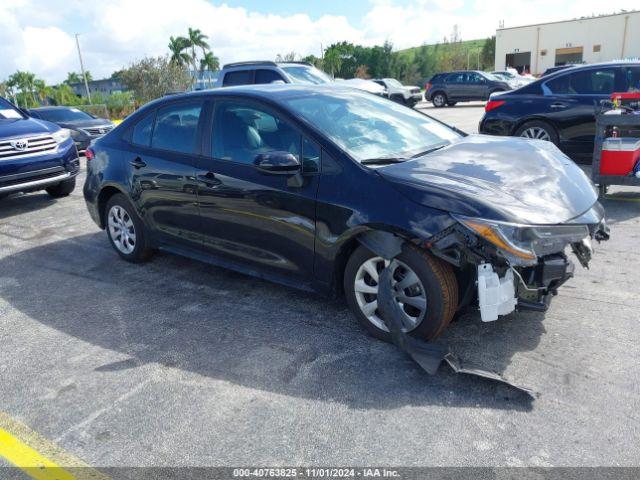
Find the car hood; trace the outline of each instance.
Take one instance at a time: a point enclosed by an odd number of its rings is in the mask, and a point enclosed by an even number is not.
[[[426,206],[468,216],[526,224],[556,224],[566,222],[588,211],[597,202],[597,195],[592,183],[580,168],[554,145],[548,142],[509,137],[495,137],[480,135],[470,135],[437,151],[412,160],[379,168],[377,172],[392,183],[412,200]]]
[[[54,124],[29,117],[25,119],[18,119],[0,120],[0,139],[42,134],[51,133],[57,131],[59,128]]]

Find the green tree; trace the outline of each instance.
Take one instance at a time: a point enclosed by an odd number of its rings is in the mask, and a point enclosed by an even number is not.
[[[191,83],[191,78],[184,68],[170,60],[169,56],[159,57],[146,57],[138,61],[133,63],[127,68],[122,71],[121,80],[128,89],[132,91],[136,101],[140,104],[146,103],[154,99],[161,97],[169,92],[185,91]]]
[[[496,36],[488,37],[481,50],[480,57],[483,69],[488,69],[493,70],[495,63],[495,56]]]
[[[197,61],[196,48],[201,48],[203,52],[203,56],[205,54],[207,49],[209,49],[209,44],[205,41],[208,37],[202,33],[200,29],[193,29],[189,26],[187,39],[188,41],[188,46],[191,50],[191,60],[193,68],[193,71],[197,71]]]
[[[79,74],[75,72],[68,72],[67,77],[64,83],[69,84],[78,83],[82,81],[82,80]]]
[[[181,36],[175,37],[171,36],[168,46],[171,54],[170,61],[174,62],[180,66],[184,66],[190,62],[190,57],[188,53],[184,52],[185,49],[189,48],[189,40],[186,38]]]
[[[6,82],[7,86],[16,90],[17,90],[16,100],[22,108],[32,108],[38,105],[35,92],[36,88],[35,86],[36,78],[34,73],[23,71],[17,71],[9,77]]]

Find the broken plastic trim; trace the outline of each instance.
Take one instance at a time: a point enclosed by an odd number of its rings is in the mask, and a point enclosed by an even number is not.
[[[460,359],[452,352],[447,344],[441,341],[431,342],[423,341],[406,334],[402,329],[402,313],[394,297],[392,282],[392,271],[388,266],[380,273],[378,296],[378,307],[382,318],[390,332],[393,343],[426,371],[430,375],[435,375],[443,360],[457,373],[472,375],[499,382],[510,386],[534,398],[538,396],[530,389],[516,384],[496,373],[473,367],[464,366]],[[386,258],[382,249],[377,251],[372,248],[373,252],[392,262],[395,255]]]

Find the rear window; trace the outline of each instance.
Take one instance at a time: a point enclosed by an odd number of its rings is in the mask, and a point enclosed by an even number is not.
[[[239,71],[229,72],[225,74],[223,82],[223,86],[245,85],[252,84],[253,70],[243,70]]]

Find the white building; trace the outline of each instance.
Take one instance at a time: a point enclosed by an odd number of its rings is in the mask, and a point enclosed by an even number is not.
[[[495,66],[496,70],[503,70],[507,67],[515,67],[519,72],[526,71],[535,75],[544,72],[547,68],[568,63],[593,63],[625,58],[633,58],[640,57],[640,11],[635,11],[611,15],[510,28],[504,28],[496,30],[496,49]]]

